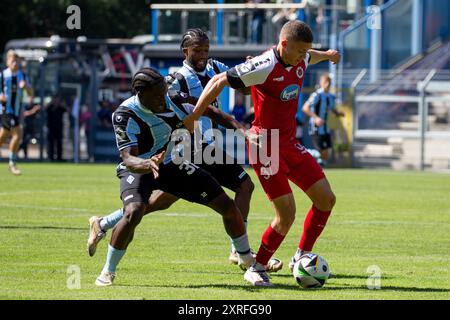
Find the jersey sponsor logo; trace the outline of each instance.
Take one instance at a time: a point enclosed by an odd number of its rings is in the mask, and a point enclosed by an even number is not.
[[[300,86],[295,84],[292,84],[285,88],[281,93],[280,98],[281,100],[286,102],[292,100],[297,99],[299,95],[300,90]]]
[[[304,74],[304,71],[302,67],[298,67],[296,71],[296,74],[299,79],[303,78]]]

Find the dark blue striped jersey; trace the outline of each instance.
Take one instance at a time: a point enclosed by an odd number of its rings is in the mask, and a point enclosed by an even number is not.
[[[119,151],[129,147],[138,147],[138,157],[147,159],[165,150],[166,152],[164,162],[165,164],[171,161],[171,135],[174,130],[184,128],[183,120],[188,114],[192,112],[193,106],[188,104],[174,102],[167,94],[166,98],[166,102],[170,110],[164,113],[154,113],[142,106],[137,95],[125,100],[112,115],[112,121],[115,133],[117,146]]]
[[[198,99],[203,91],[204,88],[214,75],[227,71],[230,68],[217,60],[209,59],[204,71],[200,72],[195,71],[186,60],[183,62],[183,66],[176,72],[172,80],[169,75],[167,79],[170,86],[169,89],[175,91],[179,91],[191,97]],[[202,135],[208,130],[213,128],[212,122],[210,118],[204,116],[200,118]],[[220,107],[218,100],[216,100],[211,104],[219,109]],[[211,135],[209,136],[205,136],[206,141],[210,142],[214,141]]]
[[[28,78],[24,72],[20,70],[14,73],[8,68],[3,70],[1,74],[1,90],[0,94],[4,95],[6,101],[0,109],[0,114],[11,114],[19,117],[21,112],[22,106],[23,95],[24,89],[19,89],[19,83],[24,80],[29,86]]]
[[[310,106],[310,110],[324,120],[325,124],[319,127],[316,126],[313,118],[310,118],[309,123],[309,134],[311,135],[315,134],[322,135],[328,134],[328,128],[327,123],[328,113],[333,110],[336,110],[335,96],[330,93],[326,93],[322,88],[317,90],[312,94],[308,100]]]

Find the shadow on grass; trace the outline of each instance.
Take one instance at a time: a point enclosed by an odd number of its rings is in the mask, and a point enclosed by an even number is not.
[[[55,226],[17,226],[13,225],[3,226],[0,225],[0,229],[23,229],[40,230],[38,229],[45,230],[78,230],[85,231],[88,229],[84,228],[75,227]]]
[[[167,288],[190,289],[218,289],[241,290],[249,292],[260,292],[264,290],[283,290],[298,291],[300,290],[304,292],[311,291],[325,292],[328,291],[345,291],[350,290],[381,292],[391,291],[412,292],[417,292],[426,293],[424,292],[450,293],[450,289],[436,288],[398,287],[400,286],[382,286],[380,290],[370,290],[365,286],[340,286],[326,285],[322,288],[310,289],[302,289],[297,285],[293,284],[293,285],[278,284],[274,283],[274,287],[255,287],[248,285],[211,284],[187,285],[140,285],[118,284],[114,286],[122,287],[158,288]]]
[[[263,290],[294,290],[298,291],[299,287],[296,285],[288,285],[278,284],[273,287],[256,287],[248,285],[240,285],[218,284],[207,284],[201,285],[203,284],[195,285],[140,285],[118,284],[113,286],[121,287],[125,287],[156,288],[166,288],[189,289],[220,289],[239,290],[243,290],[249,292],[260,292]]]
[[[333,274],[331,279],[362,279],[366,280],[368,277],[368,275],[355,275]],[[292,278],[294,277],[290,274],[282,274],[274,273],[276,274],[271,274],[271,276],[278,277],[288,278]],[[386,279],[391,279],[394,277],[388,276],[384,276],[381,278]]]

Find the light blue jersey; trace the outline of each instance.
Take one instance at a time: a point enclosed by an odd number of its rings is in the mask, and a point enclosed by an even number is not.
[[[3,70],[1,74],[1,91],[0,93],[4,95],[6,102],[0,109],[0,114],[10,114],[19,117],[21,112],[22,106],[23,95],[24,89],[20,89],[19,85],[21,81],[25,81],[28,87],[28,78],[24,72],[20,70],[14,73],[8,68]]]
[[[327,123],[328,113],[333,110],[336,110],[336,100],[335,95],[325,92],[322,88],[317,90],[312,94],[308,100],[310,106],[310,110],[316,114],[322,119],[324,120],[325,124],[319,127],[316,126],[314,122],[314,118],[310,118],[309,123],[309,134],[311,135],[315,134],[322,135],[329,134],[328,129]]]
[[[184,93],[193,98],[199,98],[205,86],[214,75],[227,71],[230,68],[217,60],[209,59],[205,69],[203,72],[197,72],[185,61],[183,62],[183,66],[176,72],[175,79],[167,81],[170,85],[169,89],[175,91],[179,91]],[[207,117],[200,117],[201,125],[201,131],[203,135],[208,130],[213,128],[211,119]],[[210,136],[204,136],[208,143],[211,143],[214,139]],[[220,108],[219,102],[217,101],[212,104],[216,107]]]
[[[159,153],[164,150],[166,151],[164,162],[166,164],[172,160],[171,153],[173,146],[171,142],[171,136],[173,131],[183,127],[183,120],[188,114],[187,110],[181,111],[182,106],[179,106],[173,103],[167,95],[166,101],[171,110],[165,113],[155,113],[143,107],[140,102],[138,96],[133,96],[122,103],[112,116],[112,120],[116,137],[117,146],[119,151],[129,147],[138,147],[138,157],[147,159]]]

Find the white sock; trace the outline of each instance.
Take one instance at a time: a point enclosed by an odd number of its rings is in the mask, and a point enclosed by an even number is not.
[[[230,238],[231,244],[231,251],[232,253],[236,253],[236,251],[237,251],[233,242],[233,240],[234,239]],[[247,231],[248,223],[248,221],[246,220],[244,220],[245,228],[246,232]]]

